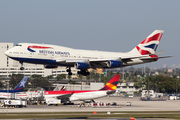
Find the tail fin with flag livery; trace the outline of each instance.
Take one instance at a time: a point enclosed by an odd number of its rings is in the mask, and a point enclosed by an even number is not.
[[[162,30],[156,30],[152,33],[138,45],[132,50],[128,53],[138,54],[136,55],[142,55],[155,54],[157,48],[159,43],[164,31]]]

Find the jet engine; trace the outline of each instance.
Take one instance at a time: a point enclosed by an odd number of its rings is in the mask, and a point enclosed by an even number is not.
[[[87,63],[83,63],[77,62],[75,65],[76,69],[84,70],[88,69],[89,65]]]
[[[117,61],[111,60],[107,62],[107,66],[110,68],[119,67],[121,66],[121,62],[119,61]]]
[[[53,68],[57,68],[59,66],[51,65],[44,65],[44,68],[50,69]]]

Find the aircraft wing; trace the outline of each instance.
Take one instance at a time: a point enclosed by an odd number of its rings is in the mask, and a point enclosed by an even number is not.
[[[100,59],[102,58],[98,59],[57,59],[56,62],[61,63],[71,63],[84,62],[88,62],[86,63],[91,62],[106,62],[110,60],[116,60],[131,59],[140,58],[145,57],[149,57],[149,55],[145,55],[141,56],[143,55],[139,56],[140,55],[136,56],[130,56],[132,57],[127,56],[123,57],[111,58],[104,58]]]
[[[110,61],[119,61],[123,63],[125,63],[132,60],[133,59],[149,60],[156,59],[165,58],[172,57],[172,56],[156,57],[151,57],[149,56],[160,54],[164,51],[161,51],[155,54],[143,55],[142,55],[126,56],[114,58],[104,58],[100,59],[102,58],[98,59],[72,59],[60,60],[56,60],[56,62],[61,63],[70,64],[74,64],[78,62],[87,63],[90,65],[91,65],[92,68],[100,68],[107,67],[107,62]]]
[[[73,92],[69,94],[64,94],[56,97],[56,98],[61,99],[69,98],[70,96],[74,94],[74,92]]]

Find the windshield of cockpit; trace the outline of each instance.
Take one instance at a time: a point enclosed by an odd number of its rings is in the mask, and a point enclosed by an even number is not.
[[[16,46],[23,46],[20,44],[16,44]]]

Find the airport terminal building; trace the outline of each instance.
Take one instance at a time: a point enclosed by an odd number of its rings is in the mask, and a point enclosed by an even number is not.
[[[56,69],[48,69],[44,68],[44,66],[43,65],[33,64],[23,63],[24,68],[25,68],[24,70],[20,70],[21,64],[17,61],[13,60],[9,58],[4,54],[6,50],[10,49],[10,48],[14,47],[14,43],[6,42],[1,42],[0,45],[0,57],[1,55],[0,59],[1,63],[0,64],[0,77],[5,77],[3,78],[10,77],[11,77],[12,74],[23,74],[29,76],[33,75],[34,74],[41,75],[43,77],[50,76],[48,75],[53,75],[55,77],[60,74],[67,74],[66,69],[65,67],[59,67]],[[73,73],[77,73],[76,69],[71,68]]]

